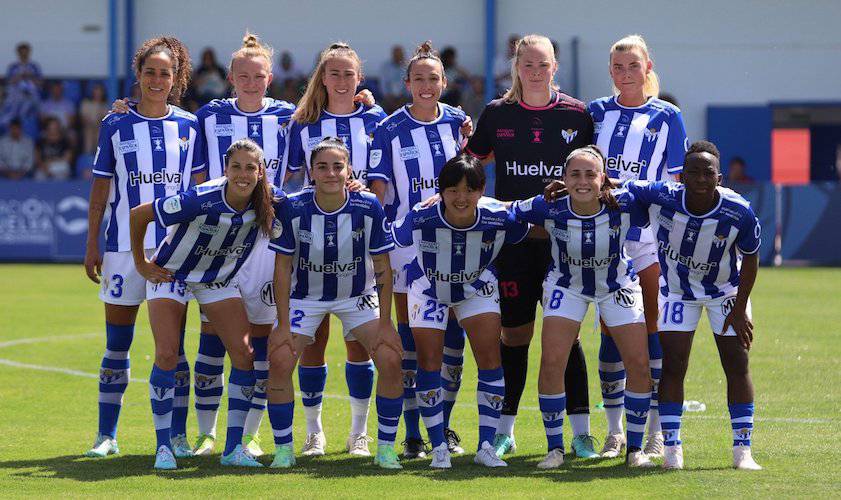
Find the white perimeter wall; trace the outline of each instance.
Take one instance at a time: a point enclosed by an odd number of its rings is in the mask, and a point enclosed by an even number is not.
[[[530,0],[497,0],[497,50],[503,50],[508,33],[544,33],[560,42],[563,63],[567,62],[571,37],[580,37],[580,98],[590,99],[610,93],[606,54],[612,42],[626,33],[641,33],[648,39],[664,89],[678,97],[692,138],[703,136],[705,107],[709,104],[765,103],[776,100],[841,100],[841,1],[823,0],[708,0],[704,2],[653,0],[637,2]],[[246,27],[259,34],[278,49],[292,51],[301,70],[308,71],[317,52],[332,40],[348,40],[365,60],[368,73],[375,74],[395,42],[410,50],[419,42],[431,38],[438,48],[452,44],[459,50],[459,62],[472,72],[483,72],[484,50],[484,0],[428,0],[417,2],[374,0],[271,1],[231,2],[227,0],[135,0],[135,36],[138,41],[159,33],[179,35],[196,58],[204,46],[213,46],[223,63],[237,46]],[[14,58],[14,45],[21,40],[31,41],[35,57],[47,75],[101,77],[107,75],[107,0],[1,0],[3,28],[0,32],[0,67],[5,68]]]

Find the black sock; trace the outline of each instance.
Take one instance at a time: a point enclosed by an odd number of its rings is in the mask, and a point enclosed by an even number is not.
[[[501,362],[504,373],[505,389],[505,397],[501,413],[507,415],[516,415],[520,400],[525,387],[528,368],[528,354],[529,346],[508,346],[501,342],[500,344]]]
[[[589,413],[589,395],[586,362],[580,341],[576,341],[572,347],[565,373],[565,386],[567,401],[566,409],[568,414],[585,414]]]

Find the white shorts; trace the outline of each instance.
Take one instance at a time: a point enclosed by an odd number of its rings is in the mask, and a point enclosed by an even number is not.
[[[590,303],[594,303],[598,314],[608,327],[613,327],[637,323],[645,323],[641,288],[637,282],[600,298],[582,295],[548,281],[544,281],[543,308],[543,317],[563,317],[580,323],[586,314]]]
[[[302,335],[312,338],[326,314],[333,314],[342,322],[344,337],[348,340],[355,340],[350,331],[370,321],[379,319],[379,301],[376,294],[371,294],[331,301],[306,300],[302,299],[290,299],[290,333]]]
[[[428,328],[446,331],[451,309],[459,323],[468,318],[485,313],[491,313],[500,314],[500,300],[497,280],[491,280],[474,295],[464,300],[454,304],[447,304],[422,294],[418,286],[413,286],[410,290],[407,298],[409,314],[409,325],[413,328]]]
[[[414,246],[403,248],[396,248],[389,253],[390,264],[392,268],[393,282],[393,293],[409,293],[409,285],[407,281],[407,270],[409,265],[416,256]]]
[[[736,336],[735,330],[729,326],[727,331],[722,333],[724,322],[731,310],[736,300],[736,289],[732,293],[715,299],[697,300],[683,300],[680,295],[659,296],[658,331],[676,331],[687,332],[696,330],[701,317],[702,309],[706,307],[708,319],[713,333],[722,336]],[[751,316],[751,304],[749,300],[745,311],[750,319]]]
[[[261,233],[256,240],[254,249],[238,271],[235,277],[245,304],[249,322],[258,325],[269,325],[274,324],[276,317],[276,311],[273,288],[274,267],[276,253],[269,250],[268,245],[269,239]]]
[[[638,273],[654,264],[659,264],[658,257],[658,249],[656,241],[640,241],[626,240],[624,247],[627,254],[631,260],[634,271]]]
[[[241,298],[240,292],[235,283],[231,282],[204,283],[192,282],[174,281],[174,282],[154,284],[147,282],[146,289],[146,294],[147,300],[162,299],[172,299],[184,304],[195,298],[200,305],[207,304],[233,298]]]
[[[134,264],[133,256],[129,250],[124,252],[105,252],[103,256],[101,285],[99,295],[99,299],[108,304],[134,306],[141,304],[147,298],[147,281],[138,272]],[[188,293],[185,289],[174,287],[172,291],[162,289],[161,294],[167,293],[166,298],[172,298],[178,300],[179,294]],[[155,254],[155,249],[147,249],[145,252],[147,260]]]

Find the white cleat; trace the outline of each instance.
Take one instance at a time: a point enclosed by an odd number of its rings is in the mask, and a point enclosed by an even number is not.
[[[430,465],[433,468],[448,469],[452,467],[451,462],[451,456],[446,441],[431,450],[432,457],[432,461]]]
[[[601,451],[601,457],[606,458],[615,458],[621,456],[622,453],[626,446],[626,438],[624,434],[609,434],[605,439],[604,445]]]
[[[643,451],[650,457],[662,457],[664,452],[664,438],[662,432],[655,432],[648,435]]]
[[[371,457],[371,454],[368,445],[368,443],[374,440],[365,434],[352,434],[347,438],[346,449],[351,456]]]
[[[307,435],[304,445],[303,445],[301,454],[304,456],[321,456],[325,455],[326,441],[326,437],[322,431],[317,433],[311,433]]]
[[[480,449],[476,454],[474,458],[474,463],[488,467],[507,467],[508,464],[497,456],[495,449],[488,441],[484,441]]]
[[[92,458],[101,458],[113,454],[118,454],[119,450],[116,439],[106,435],[100,434],[98,433],[92,448],[86,452],[84,456]]]
[[[650,459],[644,451],[641,450],[628,453],[626,457],[626,463],[629,468],[652,468],[656,466],[656,464],[650,460]]]
[[[752,456],[751,448],[748,446],[735,446],[733,449],[733,467],[738,470],[762,470],[762,467],[756,463]]]
[[[662,467],[667,470],[682,470],[684,466],[683,450],[681,445],[677,445],[673,446],[664,446],[664,461]]]
[[[564,462],[564,454],[563,450],[559,448],[556,448],[550,451],[549,451],[545,458],[540,462],[536,465],[540,469],[553,469],[558,468],[562,466]]]

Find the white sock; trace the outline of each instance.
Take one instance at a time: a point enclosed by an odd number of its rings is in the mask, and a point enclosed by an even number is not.
[[[207,434],[216,437],[216,426],[218,411],[216,410],[196,410],[196,413],[198,424],[200,434]]]
[[[245,422],[243,431],[243,435],[253,434],[257,434],[262,421],[265,410],[263,409],[257,409],[252,407],[247,414]]]
[[[304,411],[306,422],[307,434],[323,432],[321,414],[322,404],[318,404],[313,406],[304,406]]]
[[[608,428],[608,434],[623,434],[623,427],[622,420],[624,409],[623,405],[618,407],[605,408],[605,411]]]
[[[573,433],[573,436],[590,435],[590,414],[571,414],[573,415],[568,415]]]
[[[516,415],[504,415],[503,413],[500,417],[497,429],[497,434],[503,434],[509,436],[513,436],[513,432]]]
[[[647,423],[647,427],[649,436],[657,432],[661,432],[661,428],[659,414],[659,409],[653,408],[649,410]]]
[[[350,434],[355,435],[362,434],[367,435],[367,423],[369,411],[369,404],[370,398],[363,399],[355,398],[350,398],[351,416],[352,417]]]

